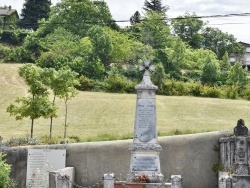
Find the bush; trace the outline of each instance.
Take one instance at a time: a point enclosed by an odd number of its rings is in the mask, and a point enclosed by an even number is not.
[[[190,89],[190,94],[197,97],[202,96],[203,89],[203,85],[199,82],[197,83],[193,83]]]
[[[8,62],[16,62],[18,63],[23,62],[23,63],[31,60],[31,55],[26,49],[21,46],[19,47],[6,47],[3,53],[5,54],[2,54],[1,52],[1,48],[0,51],[0,56],[3,55],[5,61]]]
[[[231,87],[226,87],[224,90],[226,98],[231,99],[237,99],[238,97],[238,87],[236,86],[229,86]]]
[[[5,154],[1,153],[0,154],[0,188],[11,188],[16,186],[14,184],[9,177],[11,170],[11,165],[7,164],[5,160],[3,159],[5,156]]]
[[[241,91],[240,95],[241,97],[247,100],[250,100],[250,84],[249,84]]]
[[[188,83],[183,82],[174,80],[170,80],[168,79],[164,81],[159,88],[159,94],[167,95],[171,96],[169,95],[178,96],[189,95],[190,91],[189,87],[190,87]]]
[[[221,95],[221,90],[218,88],[214,86],[213,87],[207,86],[203,86],[203,90],[201,94],[201,96],[206,97],[215,98],[219,98]]]
[[[18,146],[31,145],[39,145],[40,143],[40,141],[36,139],[32,138],[28,138],[28,136],[26,137],[14,138],[10,138],[10,139],[6,141],[5,145],[8,147]]]
[[[95,84],[94,85],[94,81],[85,76],[80,76],[79,79],[79,85],[75,87],[78,89],[82,91],[89,91],[93,89]]]
[[[117,92],[121,93],[125,92],[126,88],[127,81],[125,77],[121,75],[117,74],[110,74],[106,80],[105,79],[106,86],[106,90],[110,92]]]
[[[0,38],[0,42],[7,43],[13,45],[21,45],[24,41],[24,40],[30,33],[24,30],[18,29],[14,30],[6,30],[2,32]]]

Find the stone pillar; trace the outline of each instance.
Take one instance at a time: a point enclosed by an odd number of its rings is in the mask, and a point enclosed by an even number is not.
[[[73,188],[75,177],[75,168],[73,167],[66,167],[66,168],[58,170],[59,171],[53,171],[49,172],[49,188]]]
[[[115,182],[114,178],[114,174],[112,173],[110,174],[104,174],[104,188],[114,188],[114,182]]]
[[[158,142],[156,127],[156,99],[155,93],[158,87],[154,85],[151,81],[150,77],[150,73],[154,68],[149,65],[149,61],[145,61],[145,66],[141,66],[140,69],[145,71],[141,83],[135,87],[137,93],[136,110],[135,114],[134,133],[133,143],[130,148],[131,152],[130,171],[128,175],[127,182],[145,183],[158,183],[162,182],[163,178],[160,168],[159,152],[162,149]]]
[[[247,145],[247,141],[246,137],[242,136],[237,136],[235,140],[235,161],[234,170],[234,174],[243,175],[248,175],[249,170],[248,169],[248,164]]]
[[[220,162],[222,166],[222,170],[226,172],[230,170],[230,169],[234,163],[234,153],[235,137],[227,137],[225,138],[221,138],[219,139],[220,147]]]
[[[226,180],[226,188],[232,188],[232,180],[229,176]]]
[[[183,188],[182,183],[183,179],[182,181],[181,175],[172,175],[171,178],[171,188]]]

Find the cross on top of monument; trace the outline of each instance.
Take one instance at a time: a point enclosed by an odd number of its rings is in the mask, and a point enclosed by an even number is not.
[[[154,65],[150,65],[150,61],[149,60],[145,60],[144,65],[140,65],[139,68],[140,71],[144,71],[145,69],[144,75],[146,75],[146,74],[150,75],[150,71],[153,71],[151,72],[155,71],[155,66]]]

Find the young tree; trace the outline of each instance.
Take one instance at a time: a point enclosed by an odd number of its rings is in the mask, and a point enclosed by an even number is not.
[[[29,29],[37,30],[38,26],[39,28],[38,21],[43,18],[47,19],[49,17],[51,2],[51,0],[26,0],[23,6],[21,17],[22,17],[19,23],[19,24],[22,28]]]
[[[202,69],[201,81],[205,84],[213,85],[218,81],[219,77],[219,67],[218,63],[209,56],[205,59],[203,70]]]
[[[32,95],[25,98],[26,97],[19,98],[15,101],[18,105],[12,104],[7,108],[7,112],[9,112],[11,116],[12,115],[16,116],[17,121],[18,120],[22,119],[25,117],[29,117],[31,120],[31,138],[33,138],[33,134],[34,120],[39,118],[41,117],[48,118],[51,116],[55,116],[56,109],[55,108],[49,100],[48,96],[48,92],[41,78],[42,73],[42,69],[33,65],[29,64],[26,64],[19,69],[19,75],[24,79],[25,83],[29,86],[29,90],[27,91]]]
[[[67,102],[70,98],[74,97],[77,93],[77,91],[74,86],[75,86],[79,83],[76,79],[77,73],[73,72],[69,69],[61,69],[57,71],[54,68],[44,69],[44,73],[42,76],[44,80],[49,87],[53,92],[53,99],[52,103],[55,109],[55,103],[56,97],[58,97],[64,99],[65,107],[65,123],[64,127],[65,131],[64,134],[64,138],[66,138],[66,129],[68,125],[67,122],[67,113],[68,109],[67,106]],[[50,139],[52,138],[52,134],[53,118],[56,116],[51,115],[50,118]]]
[[[228,77],[227,82],[230,85],[237,86],[241,89],[248,83],[247,72],[247,68],[243,69],[241,64],[237,62],[234,66],[231,67]]]
[[[220,65],[220,74],[221,72],[220,76],[220,80],[221,80],[223,84],[225,84],[230,70],[231,66],[228,55],[227,51],[222,58],[222,61],[219,62],[221,62]]]

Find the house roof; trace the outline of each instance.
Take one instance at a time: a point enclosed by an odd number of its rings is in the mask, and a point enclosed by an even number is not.
[[[16,10],[15,9],[11,9],[11,7],[0,7],[0,16],[8,16],[13,14],[17,14],[18,15]]]
[[[250,44],[242,42],[238,42],[243,46],[246,47],[250,47]]]

